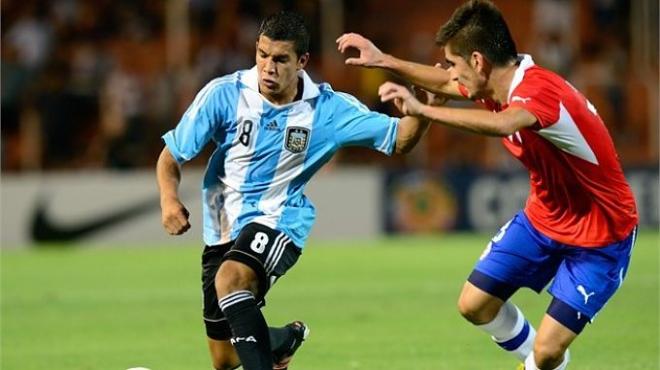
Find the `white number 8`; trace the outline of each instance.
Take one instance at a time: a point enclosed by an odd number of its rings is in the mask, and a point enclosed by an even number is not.
[[[254,240],[251,242],[250,247],[254,252],[259,253],[263,253],[268,243],[269,239],[268,235],[262,232],[257,232],[255,235]]]

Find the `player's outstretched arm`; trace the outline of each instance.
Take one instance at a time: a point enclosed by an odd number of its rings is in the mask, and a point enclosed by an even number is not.
[[[483,110],[473,109],[439,107],[422,104],[407,88],[391,82],[387,82],[379,87],[379,96],[383,102],[392,101],[402,113],[460,129],[489,136],[508,136],[523,128],[533,126],[536,122],[536,117],[525,109],[513,107],[498,113]]]
[[[409,81],[413,84],[433,93],[445,95],[454,99],[465,99],[458,89],[458,85],[456,81],[451,81],[449,72],[442,68],[438,65],[432,66],[406,61],[384,53],[379,49],[368,39],[359,34],[353,33],[346,33],[339,37],[336,41],[338,45],[338,50],[343,53],[352,48],[357,49],[359,53],[359,57],[347,58],[345,62],[348,65],[355,65],[370,68],[382,68],[394,72]]]
[[[162,222],[163,226],[168,233],[172,235],[179,235],[185,233],[190,227],[188,219],[190,214],[180,200],[178,194],[178,189],[181,177],[181,173],[180,166],[169,151],[167,147],[165,147],[158,158],[156,171],[157,175],[158,187],[159,185]]]
[[[400,119],[398,126],[395,147],[395,153],[400,154],[405,154],[411,151],[415,147],[430,125],[429,121],[421,117],[405,116]]]
[[[406,115],[399,121],[395,149],[396,154],[404,154],[410,152],[417,144],[423,135],[427,132],[430,125],[430,121],[423,117],[418,117]],[[413,86],[415,93],[419,98],[424,100],[428,104],[434,106],[439,106],[443,105],[447,102],[447,98],[443,95],[435,94]],[[402,102],[399,100],[395,102],[400,111],[404,110]]]

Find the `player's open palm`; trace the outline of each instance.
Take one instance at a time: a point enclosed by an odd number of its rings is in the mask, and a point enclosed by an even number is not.
[[[346,33],[339,37],[336,41],[338,45],[338,49],[341,53],[345,53],[348,49],[353,48],[357,49],[359,52],[359,57],[346,58],[345,63],[348,65],[354,65],[368,67],[377,67],[381,65],[385,55],[368,39],[357,33]]]
[[[383,84],[379,87],[378,93],[382,102],[392,101],[400,112],[406,115],[414,116],[420,114],[422,103],[414,96],[412,92],[405,87],[388,81]]]
[[[166,231],[171,235],[180,235],[184,233],[190,228],[189,217],[189,212],[181,202],[177,199],[167,199],[162,201],[161,200],[162,219],[162,223]]]

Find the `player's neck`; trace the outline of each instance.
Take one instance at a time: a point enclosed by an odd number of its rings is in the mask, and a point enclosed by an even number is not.
[[[512,63],[503,67],[499,67],[493,68],[489,81],[489,86],[492,93],[492,98],[497,102],[503,104],[507,103],[509,90],[516,70],[517,70],[517,64],[513,61]]]
[[[292,85],[292,89],[281,94],[277,95],[273,95],[265,96],[267,100],[276,105],[284,105],[301,99],[304,87],[303,79],[299,77],[297,83]]]

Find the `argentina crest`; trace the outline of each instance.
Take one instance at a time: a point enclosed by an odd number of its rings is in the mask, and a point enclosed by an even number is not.
[[[306,128],[302,127],[290,127],[286,129],[285,145],[286,149],[293,153],[300,153],[306,150],[308,143],[310,134],[310,130]]]

